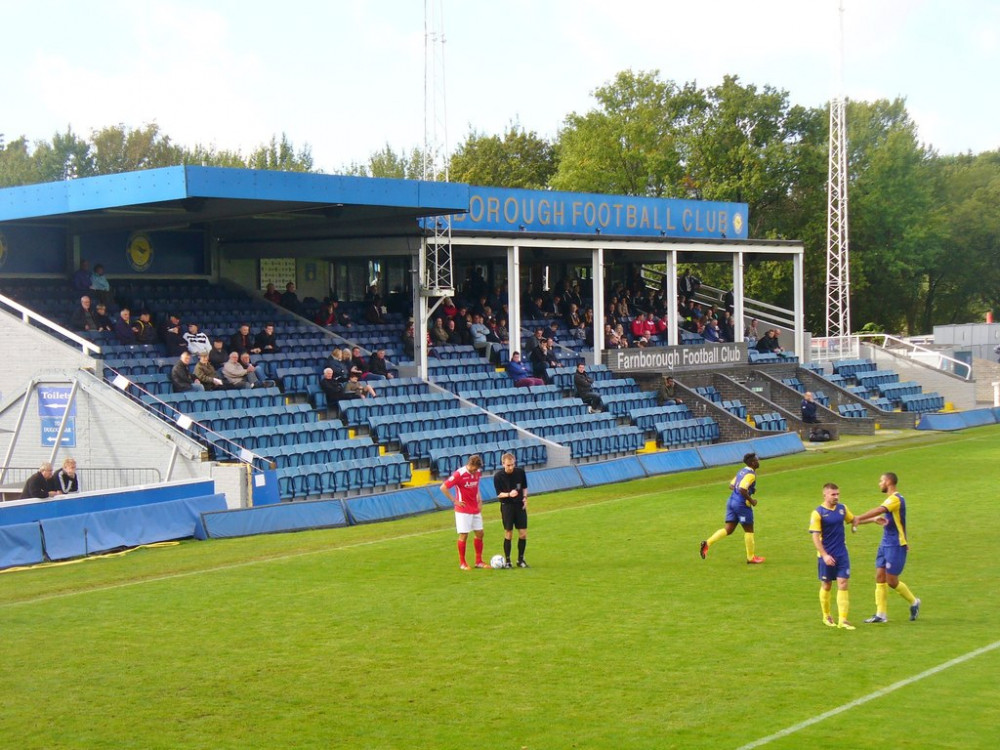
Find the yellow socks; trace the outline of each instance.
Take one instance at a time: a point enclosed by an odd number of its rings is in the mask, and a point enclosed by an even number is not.
[[[721,539],[727,536],[725,528],[721,528],[711,535],[707,540],[707,544],[710,546]]]
[[[876,583],[876,590],[875,594],[876,606],[876,614],[884,615],[887,613],[888,583]]]
[[[822,613],[825,618],[831,615],[831,591],[820,586],[819,597]]]
[[[744,536],[745,545],[746,549],[747,559],[750,560],[755,556],[755,541],[753,533],[745,533]]]
[[[911,605],[916,602],[916,598],[906,584],[901,581],[898,581],[895,591],[899,594]]]
[[[839,622],[843,623],[848,619],[849,607],[849,590],[838,590],[837,595],[837,599]]]

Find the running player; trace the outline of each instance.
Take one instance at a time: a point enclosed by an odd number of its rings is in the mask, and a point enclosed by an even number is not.
[[[732,534],[738,524],[742,526],[745,533],[745,543],[747,564],[759,564],[764,562],[766,558],[755,555],[754,518],[754,508],[758,502],[753,496],[756,490],[756,471],[759,467],[759,459],[755,453],[748,453],[743,458],[745,467],[740,469],[730,484],[731,494],[728,501],[724,527],[719,529],[708,539],[700,543],[700,555],[704,560],[711,545],[725,537]]]
[[[483,463],[479,454],[473,454],[468,460],[467,465],[458,469],[440,485],[440,489],[455,506],[458,537],[457,545],[459,554],[461,571],[471,569],[466,560],[467,537],[470,531],[474,534],[475,565],[478,569],[488,567],[483,561],[482,557],[484,541],[481,494],[479,488]],[[451,487],[455,489],[454,498],[450,491]]]

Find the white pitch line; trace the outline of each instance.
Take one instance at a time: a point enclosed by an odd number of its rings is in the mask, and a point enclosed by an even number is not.
[[[778,732],[742,746],[737,750],[751,750],[788,736],[825,720],[888,694],[957,665],[975,658],[1000,647],[1000,640],[993,643],[926,670],[914,676],[900,681],[850,702],[782,730]]]

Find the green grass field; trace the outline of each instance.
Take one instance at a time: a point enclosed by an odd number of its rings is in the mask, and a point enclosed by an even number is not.
[[[992,517],[1000,442],[1000,427],[945,434],[918,433],[891,443],[836,447],[763,462],[758,483],[757,539],[764,566],[745,566],[741,531],[716,545],[703,562],[697,543],[720,526],[734,466],[532,498],[527,570],[459,572],[451,512],[350,529],[183,544],[83,562],[0,575],[0,736],[5,746],[23,748],[529,748],[741,748],[805,722],[807,726],[765,743],[768,748],[982,748],[995,746],[1000,717],[1000,647],[938,671],[922,673],[999,642]],[[853,566],[851,612],[855,633],[826,628],[820,623],[814,551],[806,529],[824,481],[840,483],[843,501],[856,513],[879,505],[878,475],[895,470],[908,503],[912,549],[903,579],[924,602],[920,618],[911,624],[903,598],[890,592],[888,625],[861,624],[874,610],[873,560],[880,529],[867,525],[849,539]],[[487,553],[499,552],[502,537],[497,506],[487,507]],[[900,681],[920,677],[894,691],[848,707]]]

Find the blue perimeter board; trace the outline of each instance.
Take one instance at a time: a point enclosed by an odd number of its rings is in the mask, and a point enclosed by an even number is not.
[[[0,189],[0,221],[30,218],[178,200],[192,197],[309,203],[387,206],[427,209],[429,213],[466,210],[469,204],[469,186],[462,184],[315,174],[193,166],[176,166],[149,170]]]

